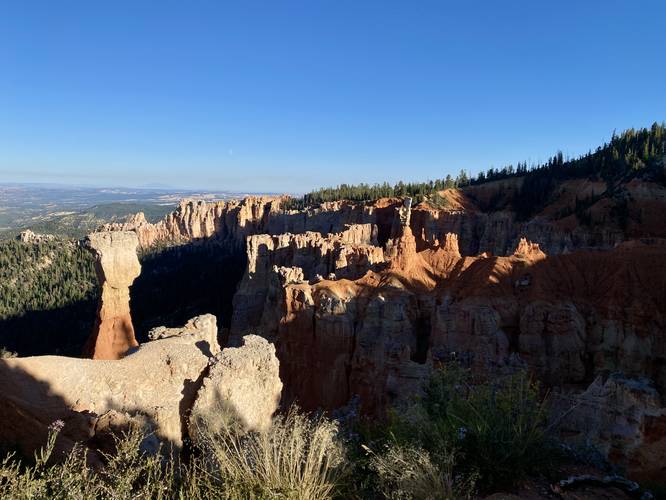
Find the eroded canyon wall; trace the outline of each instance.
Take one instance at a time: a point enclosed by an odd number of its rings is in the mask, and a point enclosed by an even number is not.
[[[253,329],[275,343],[285,387],[283,402],[295,400],[308,409],[337,409],[358,397],[362,411],[373,414],[416,395],[433,368],[452,359],[489,375],[526,369],[577,410],[567,416],[570,423],[603,414],[590,438],[612,459],[635,474],[660,475],[660,466],[654,466],[654,457],[666,457],[666,433],[655,432],[666,420],[666,409],[662,399],[666,385],[666,241],[626,242],[611,250],[583,250],[548,257],[538,245],[521,238],[512,255],[498,258],[485,254],[474,257],[461,256],[454,233],[419,253],[410,227],[405,227],[401,236],[388,243],[383,262],[358,277],[332,274],[322,280],[302,271],[294,254],[248,252],[250,270],[267,262],[258,289],[247,274],[236,297],[253,297],[252,321],[233,323],[231,340]],[[636,397],[634,411],[645,424],[627,424],[631,437],[616,435],[627,398],[621,395],[599,397],[591,404],[595,387],[616,372],[629,384],[653,384],[650,398]]]
[[[630,427],[635,436],[623,443],[619,437],[603,449],[624,465],[657,473],[659,469],[646,467],[644,456],[656,457],[666,450],[666,433],[655,432],[663,418],[666,383],[666,244],[656,238],[625,241],[627,234],[611,225],[569,227],[540,216],[523,223],[511,212],[484,213],[476,209],[439,209],[417,206],[404,218],[399,212],[401,200],[385,200],[370,207],[341,202],[303,211],[280,211],[279,199],[249,198],[240,202],[208,203],[183,202],[171,217],[156,225],[140,222],[113,229],[135,229],[143,245],[168,240],[178,242],[216,237],[247,253],[248,266],[235,294],[230,340],[233,345],[246,333],[258,333],[275,344],[284,386],[283,403],[297,400],[305,409],[336,409],[357,398],[366,413],[381,413],[387,406],[415,395],[434,366],[453,359],[484,373],[508,373],[525,368],[559,395],[564,402],[586,401],[580,408],[595,408],[601,417],[596,436],[608,439],[626,400],[626,388],[643,379],[655,390],[650,397],[636,397],[638,419],[651,424]],[[611,387],[604,384],[618,373],[629,382]],[[586,419],[585,414],[571,413],[571,419]]]
[[[142,249],[158,244],[186,242],[214,237],[226,241],[242,250],[247,237],[256,234],[278,235],[287,233],[300,234],[310,231],[325,234],[342,232],[350,224],[374,224],[377,228],[377,240],[382,246],[388,241],[395,218],[395,209],[401,205],[401,200],[383,200],[367,205],[348,202],[332,202],[304,210],[281,210],[282,197],[248,197],[241,200],[213,202],[183,200],[174,212],[158,223],[148,223],[142,213],[138,214],[125,223],[107,224],[102,230],[130,230],[136,232]],[[550,255],[568,252],[579,248],[594,247],[610,248],[627,238],[624,232],[613,227],[589,227],[577,226],[570,228],[553,222],[544,217],[536,217],[529,221],[519,221],[515,213],[508,211],[485,213],[479,210],[433,209],[426,206],[417,206],[411,212],[410,225],[420,251],[450,233],[458,235],[461,254],[471,256],[486,252],[496,255],[510,255],[522,236],[537,243]]]

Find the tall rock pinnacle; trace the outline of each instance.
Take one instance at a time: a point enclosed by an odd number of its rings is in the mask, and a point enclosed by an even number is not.
[[[138,347],[130,314],[130,303],[129,288],[140,273],[141,268],[136,251],[139,242],[136,233],[127,231],[94,232],[87,237],[86,245],[95,257],[95,266],[101,290],[101,296],[94,328],[84,348],[84,355],[96,359],[120,359],[133,347]]]

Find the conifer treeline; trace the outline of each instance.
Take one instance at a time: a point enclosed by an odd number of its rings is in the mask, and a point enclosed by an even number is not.
[[[372,201],[385,197],[412,196],[418,201],[446,188],[462,187],[525,175],[524,192],[524,203],[528,205],[533,201],[539,201],[556,180],[560,180],[595,176],[609,183],[622,179],[628,179],[637,175],[648,175],[653,181],[665,183],[664,166],[666,162],[666,124],[655,123],[649,128],[629,129],[617,136],[614,132],[611,141],[575,159],[565,159],[563,153],[559,152],[543,164],[530,166],[525,162],[498,168],[491,168],[471,178],[464,169],[453,179],[449,174],[443,179],[438,179],[433,181],[405,183],[401,181],[393,185],[388,183],[368,185],[364,183],[356,185],[342,184],[336,187],[323,188],[307,193],[301,198],[293,198],[284,208],[301,208],[329,201],[348,200],[359,202]],[[526,190],[531,190],[531,197]]]

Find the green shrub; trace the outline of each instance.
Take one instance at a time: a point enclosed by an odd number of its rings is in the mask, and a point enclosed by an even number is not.
[[[478,485],[485,490],[495,490],[513,487],[526,476],[547,470],[555,457],[555,448],[548,439],[546,402],[540,395],[538,386],[523,373],[476,385],[471,385],[461,381],[459,373],[454,373],[452,378],[446,371],[440,371],[433,378],[424,399],[426,413],[433,424],[429,429],[432,435],[428,438],[453,444],[459,450],[458,463],[461,470],[478,473]]]
[[[422,396],[406,407],[391,411],[381,432],[377,426],[361,430],[361,441],[366,444],[371,457],[369,463],[362,466],[364,472],[370,471],[376,475],[372,488],[383,491],[387,484],[392,491],[416,489],[436,477],[458,496],[471,492],[475,485],[483,492],[511,489],[527,476],[548,471],[558,457],[557,448],[548,435],[546,401],[540,395],[539,387],[523,372],[493,380],[473,380],[470,373],[454,363],[434,372]],[[406,455],[411,456],[416,470],[389,465],[400,463]],[[396,487],[403,479],[411,487]],[[390,471],[401,472],[407,476],[397,476]],[[420,498],[416,493],[403,498]]]

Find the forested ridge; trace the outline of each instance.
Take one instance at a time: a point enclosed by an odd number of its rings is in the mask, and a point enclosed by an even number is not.
[[[12,240],[0,242],[0,347],[23,355],[46,354],[59,354],[76,355],[80,353],[82,343],[92,328],[97,300],[97,279],[95,275],[93,257],[74,241],[58,238],[37,243],[24,243]]]
[[[374,201],[380,198],[410,196],[421,202],[425,198],[437,198],[437,192],[447,188],[459,188],[514,177],[525,177],[524,183],[517,198],[517,211],[524,213],[531,212],[535,206],[541,203],[557,181],[576,178],[593,177],[606,181],[609,185],[638,176],[663,184],[666,180],[664,169],[666,164],[666,124],[655,123],[649,128],[629,129],[618,135],[613,133],[611,140],[595,150],[573,159],[566,159],[561,151],[542,164],[529,165],[525,162],[498,168],[491,168],[472,177],[463,169],[455,178],[449,175],[444,178],[422,182],[399,182],[393,185],[387,183],[370,185],[362,183],[356,185],[342,184],[336,187],[321,188],[306,194],[301,198],[295,198],[285,205],[286,208],[300,208],[330,201],[347,200],[359,202]]]
[[[22,315],[28,311],[54,309],[78,301],[96,296],[97,283],[92,256],[86,251],[74,243],[63,239],[55,240],[32,244],[27,244],[16,241],[5,241],[0,243],[0,320]]]

